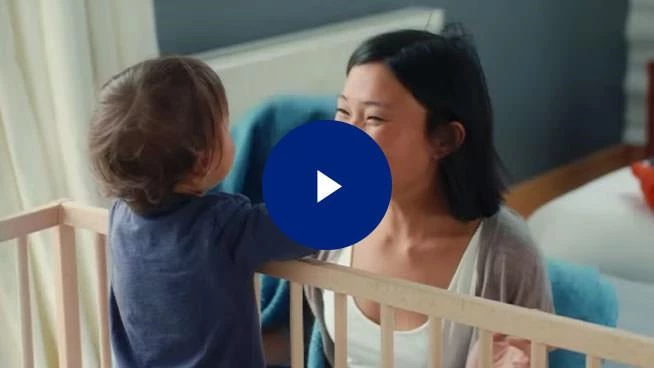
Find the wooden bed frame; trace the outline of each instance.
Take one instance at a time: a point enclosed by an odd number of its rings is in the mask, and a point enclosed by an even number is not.
[[[529,217],[535,210],[550,200],[574,189],[594,179],[630,164],[635,161],[654,156],[654,60],[647,64],[648,86],[647,92],[646,133],[646,142],[644,146],[637,146],[621,144],[605,149],[516,185],[512,187],[507,196],[507,204],[525,217]]]
[[[383,368],[393,368],[393,311],[397,308],[430,316],[430,368],[441,367],[442,348],[441,331],[442,321],[447,320],[479,328],[483,367],[491,368],[492,333],[500,333],[531,340],[532,368],[547,368],[547,349],[552,346],[586,354],[586,367],[599,368],[603,359],[649,368],[654,360],[654,338],[647,337],[524,308],[475,297],[466,296],[421,284],[380,276],[341,266],[316,262],[292,261],[268,264],[260,272],[291,281],[291,364],[293,368],[304,367],[302,285],[306,284],[325,289],[333,290],[336,294],[335,333],[336,368],[346,367],[346,296],[350,295],[376,301],[381,304],[381,355]],[[32,317],[29,284],[28,255],[28,235],[56,227],[56,240],[54,245],[56,312],[58,358],[60,367],[81,368],[81,341],[75,235],[76,228],[96,232],[97,291],[96,299],[99,312],[99,353],[102,368],[111,367],[107,303],[107,262],[105,248],[108,219],[108,210],[65,201],[55,203],[5,219],[0,221],[0,243],[18,239],[19,300],[22,367],[33,368]],[[255,280],[255,290],[260,290]]]

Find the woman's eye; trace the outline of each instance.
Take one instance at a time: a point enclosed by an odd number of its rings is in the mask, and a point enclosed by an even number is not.
[[[372,124],[378,124],[382,123],[386,121],[385,119],[377,116],[368,116],[366,120]]]

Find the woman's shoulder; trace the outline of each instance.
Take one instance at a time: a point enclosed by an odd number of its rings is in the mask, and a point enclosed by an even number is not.
[[[540,250],[531,234],[529,227],[523,217],[508,207],[501,207],[496,214],[484,220],[480,236],[481,247],[490,255],[513,258],[517,257],[526,261],[540,262],[542,257]]]
[[[480,296],[512,304],[549,311],[553,310],[550,286],[547,274],[545,260],[540,249],[530,234],[529,228],[525,220],[515,212],[507,207],[502,207],[498,213],[484,221],[480,241],[480,250],[478,268],[480,278],[478,286],[478,292]]]

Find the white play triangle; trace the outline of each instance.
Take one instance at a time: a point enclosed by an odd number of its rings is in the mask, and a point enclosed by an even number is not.
[[[341,188],[342,186],[338,183],[323,173],[317,169],[317,204]]]

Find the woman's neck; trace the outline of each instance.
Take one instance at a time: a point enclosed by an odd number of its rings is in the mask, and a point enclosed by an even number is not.
[[[421,190],[407,191],[393,195],[388,209],[378,229],[380,230],[385,238],[408,244],[414,244],[421,243],[425,240],[443,237],[465,236],[474,231],[478,225],[479,221],[475,221],[468,223],[459,221],[451,215],[447,204],[440,192],[434,188],[425,188]]]

